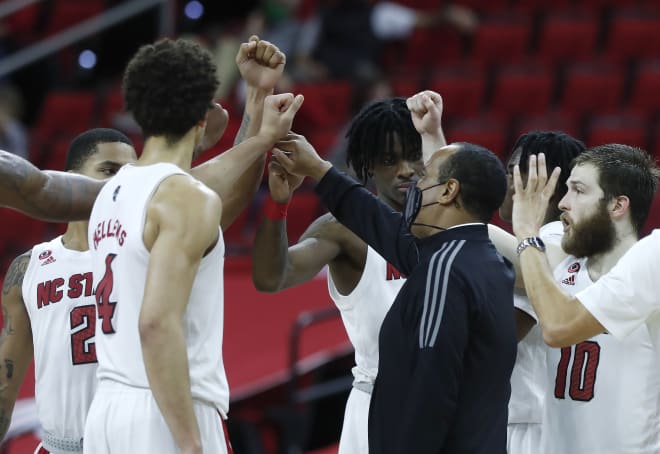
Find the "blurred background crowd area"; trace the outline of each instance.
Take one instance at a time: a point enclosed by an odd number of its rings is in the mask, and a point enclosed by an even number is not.
[[[194,38],[209,48],[217,60],[221,85],[216,97],[231,115],[224,138],[196,162],[212,157],[231,147],[241,122],[244,91],[234,60],[239,45],[254,33],[277,44],[288,55],[285,76],[277,90],[305,94],[305,102],[294,123],[295,131],[305,135],[322,155],[344,168],[344,136],[350,119],[368,102],[388,96],[410,96],[425,88],[439,92],[444,100],[443,124],[448,141],[469,141],[485,146],[505,160],[518,135],[533,129],[562,130],[584,141],[588,146],[616,142],[639,146],[660,157],[660,0],[191,0],[4,0],[0,2],[0,148],[24,156],[40,168],[62,169],[68,145],[74,136],[92,127],[115,127],[130,136],[139,152],[143,142],[138,127],[123,110],[121,79],[123,68],[137,48],[162,36]],[[232,391],[230,433],[238,453],[299,452],[322,448],[335,453],[345,400],[350,384],[351,350],[322,278],[276,295],[256,294],[249,275],[251,245],[267,185],[263,184],[259,196],[227,232],[225,360]],[[0,270],[3,276],[11,260],[34,244],[60,234],[65,226],[38,222],[10,210],[0,209]],[[292,200],[287,221],[290,242],[294,242],[323,209],[309,185],[302,186]],[[0,453],[32,452],[36,439],[18,437],[0,447]],[[646,230],[660,226],[660,199],[657,195]],[[22,394],[28,404],[33,393],[33,377],[26,381]]]
[[[77,134],[91,127],[113,127],[126,132],[140,149],[141,133],[122,110],[121,73],[127,61],[139,46],[163,36],[187,37],[204,43],[217,59],[221,84],[217,97],[230,114],[230,123],[222,140],[201,159],[206,159],[231,147],[241,121],[243,92],[234,58],[239,45],[254,33],[277,44],[287,55],[286,74],[277,90],[304,93],[306,100],[294,124],[296,132],[304,134],[322,155],[344,167],[343,138],[349,119],[367,102],[387,96],[409,96],[422,89],[436,90],[444,97],[444,126],[448,141],[478,142],[504,158],[518,134],[535,129],[562,130],[592,145],[618,141],[660,153],[660,4],[657,0],[339,0],[249,0],[240,2],[183,0],[5,0],[0,3],[0,147],[26,157],[41,168],[61,169],[69,142]],[[58,227],[8,217],[26,228],[1,228],[0,249],[15,251],[57,231]],[[320,210],[317,198],[303,190],[295,197],[289,222],[290,238],[293,242]],[[227,233],[228,253],[241,255],[250,244],[259,198]]]

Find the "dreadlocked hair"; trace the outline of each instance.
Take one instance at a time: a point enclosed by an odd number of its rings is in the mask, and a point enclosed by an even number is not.
[[[557,205],[559,201],[567,192],[566,182],[570,174],[574,159],[587,149],[585,144],[565,133],[557,131],[533,131],[520,135],[512,150],[521,149],[519,165],[522,173],[527,174],[529,157],[541,153],[545,155],[548,176],[555,167],[560,167],[561,171],[553,197],[554,203],[550,203],[551,219],[558,219],[561,212]]]
[[[191,128],[204,119],[219,84],[216,74],[216,67],[211,54],[197,43],[180,39],[174,40],[165,38],[155,43],[142,46],[127,65],[123,80],[123,91],[126,110],[132,113],[146,138],[156,135],[161,135],[173,142],[184,136]]]
[[[410,112],[407,107],[405,98],[390,98],[383,100],[377,101],[366,106],[354,118],[346,135],[348,141],[346,162],[355,172],[356,176],[365,184],[376,164],[394,152],[395,141],[397,140],[401,147],[401,158],[410,161],[418,161],[422,158],[421,143],[421,137],[414,127]]]

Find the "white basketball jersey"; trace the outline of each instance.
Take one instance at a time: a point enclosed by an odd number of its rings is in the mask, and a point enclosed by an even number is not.
[[[138,324],[150,255],[143,242],[143,232],[148,204],[161,182],[170,176],[185,173],[173,164],[160,163],[148,166],[126,165],[106,183],[96,200],[89,223],[89,244],[92,251],[96,284],[97,320],[97,353],[99,361],[98,380],[109,380],[130,386],[149,388],[142,354]],[[224,242],[221,231],[217,244],[201,261],[184,316],[184,324],[192,395],[195,399],[213,404],[224,415],[228,413],[229,391],[222,356],[223,322],[223,284]]]
[[[654,454],[660,452],[660,370],[656,361],[656,353],[646,326],[642,325],[622,342],[607,334],[602,334],[573,346],[560,349],[548,348],[547,353],[548,388],[544,417],[543,445],[545,454]],[[588,260],[569,257],[554,270],[554,276],[564,291],[572,295],[592,284],[587,268]]]
[[[508,420],[509,424],[532,423],[538,424],[542,422],[543,414],[543,404],[545,393],[546,366],[545,351],[547,347],[544,343],[540,327],[537,322],[525,337],[518,343],[516,360],[511,378],[511,394],[509,404],[509,415]],[[555,221],[541,227],[540,236],[546,244],[560,245],[563,234],[562,222]],[[514,306],[536,319],[536,315],[525,293],[516,289],[514,293]]]
[[[353,374],[356,382],[364,382],[373,384],[378,370],[378,340],[380,328],[385,316],[405,281],[405,277],[376,252],[371,247],[367,247],[367,257],[361,278],[354,290],[348,295],[341,295],[334,284],[330,271],[327,276],[329,293],[339,310],[348,336],[355,350],[355,361],[356,365],[353,369]]]
[[[39,420],[44,429],[52,435],[63,438],[82,439],[84,431],[84,422],[96,388],[95,309],[93,286],[91,253],[72,250],[63,247],[61,235],[49,242],[42,243],[33,247],[29,264],[24,277],[22,293],[30,320],[34,349],[35,371],[35,396]]]

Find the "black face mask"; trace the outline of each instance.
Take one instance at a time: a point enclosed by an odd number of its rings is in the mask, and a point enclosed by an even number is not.
[[[440,230],[448,230],[444,228],[430,225],[417,223],[414,222],[422,208],[440,203],[438,202],[432,202],[422,205],[423,192],[446,183],[446,181],[432,185],[423,189],[419,189],[416,185],[410,186],[407,192],[405,207],[403,213],[405,224],[408,230],[414,225],[424,226]]]

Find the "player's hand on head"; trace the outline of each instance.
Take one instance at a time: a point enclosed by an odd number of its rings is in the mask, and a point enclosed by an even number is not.
[[[214,102],[208,111],[206,117],[206,127],[204,136],[200,146],[202,150],[206,150],[214,146],[220,139],[224,133],[228,124],[228,112],[219,104]]]
[[[428,89],[414,95],[406,100],[407,106],[411,113],[411,117],[416,130],[421,134],[428,134],[433,136],[440,134],[443,109],[443,101],[441,96],[435,92]]]
[[[264,101],[264,109],[261,127],[259,133],[269,140],[274,143],[281,139],[286,137],[291,128],[294,119],[304,100],[303,95],[294,95],[289,93],[280,94],[267,96]]]
[[[513,229],[517,237],[521,240],[530,236],[537,236],[544,222],[549,202],[553,195],[560,173],[560,168],[556,167],[548,178],[544,154],[540,152],[539,156],[533,155],[529,156],[527,181],[523,182],[519,166],[515,165],[513,174],[514,184],[512,219]]]
[[[278,47],[268,41],[260,40],[256,35],[252,35],[246,43],[240,45],[236,58],[236,63],[239,69],[240,74],[248,86],[269,92],[271,92],[280,80],[286,63],[286,57],[284,53],[280,51]]]
[[[278,203],[285,203],[290,199],[296,189],[302,184],[304,177],[287,172],[281,164],[277,160],[272,158],[269,163],[268,168],[268,182],[271,198]]]

